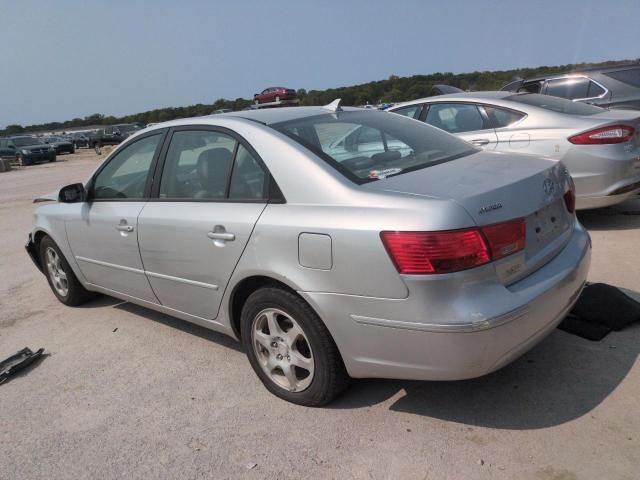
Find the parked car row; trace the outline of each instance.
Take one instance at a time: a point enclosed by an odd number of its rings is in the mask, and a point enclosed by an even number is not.
[[[54,146],[46,144],[39,138],[28,136],[13,136],[15,137],[0,138],[0,158],[4,158],[16,161],[19,165],[24,166],[30,165],[41,161],[56,162],[56,150]]]

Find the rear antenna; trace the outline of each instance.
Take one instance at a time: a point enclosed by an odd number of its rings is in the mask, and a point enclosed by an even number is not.
[[[341,98],[338,98],[329,104],[322,107],[322,108],[333,112],[337,112],[342,111],[341,102]]]

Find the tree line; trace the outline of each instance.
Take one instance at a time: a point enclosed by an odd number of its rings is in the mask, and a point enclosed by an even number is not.
[[[450,72],[402,77],[393,75],[385,80],[374,81],[358,85],[320,90],[296,90],[301,105],[323,105],[341,97],[344,105],[360,105],[384,103],[394,103],[411,100],[432,95],[434,86],[440,84],[450,85],[465,90],[479,91],[484,90],[496,90],[515,79],[595,67],[602,67],[640,61],[640,60],[622,60],[593,63],[570,64],[557,66],[545,66],[497,71],[481,71],[455,74]],[[52,122],[25,126],[13,124],[0,131],[0,135],[12,135],[39,131],[60,130],[83,127],[124,123],[139,123],[144,124],[162,122],[175,119],[207,115],[218,109],[242,110],[252,104],[252,99],[238,98],[231,100],[221,98],[210,104],[199,104],[181,107],[167,107],[119,117],[107,116],[98,113],[80,118],[76,118],[62,122]]]

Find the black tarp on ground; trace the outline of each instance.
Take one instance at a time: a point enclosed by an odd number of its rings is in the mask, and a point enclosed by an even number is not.
[[[559,326],[560,329],[587,339],[597,341],[602,339],[612,330],[618,331],[636,322],[640,322],[640,303],[636,301],[617,288],[607,284],[598,283],[586,285],[571,312]]]
[[[0,362],[0,384],[1,384],[14,374],[32,364],[37,360],[42,357],[45,348],[41,348],[35,352],[26,347],[15,354],[5,359]]]

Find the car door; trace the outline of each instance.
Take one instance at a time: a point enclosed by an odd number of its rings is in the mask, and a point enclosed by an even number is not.
[[[66,220],[66,228],[69,244],[79,267],[88,282],[101,287],[157,304],[156,298],[145,275],[138,247],[138,216],[146,202],[151,186],[151,176],[166,130],[156,130],[135,140],[119,150],[104,163],[87,185],[89,201],[72,205],[78,210],[71,213]]]
[[[153,185],[152,197],[140,214],[139,221],[140,250],[147,276],[162,305],[175,310],[209,320],[216,318],[222,297],[229,279],[267,202],[268,175],[260,159],[247,143],[232,132],[222,129],[199,127],[181,127],[173,130],[162,161],[160,181]]]
[[[497,137],[488,120],[478,106],[472,103],[438,103],[428,103],[428,110],[422,114],[426,123],[446,131],[459,137],[477,146],[487,149],[495,149],[497,142]]]

